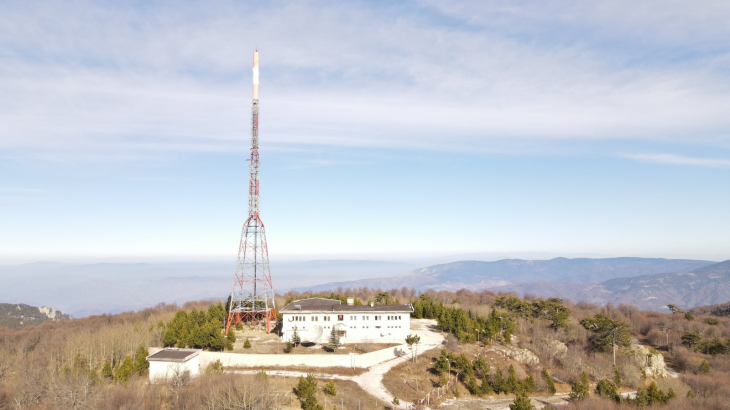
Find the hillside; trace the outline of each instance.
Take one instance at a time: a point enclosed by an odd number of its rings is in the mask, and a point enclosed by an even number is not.
[[[36,325],[48,321],[57,321],[68,320],[72,317],[67,314],[47,307],[36,307],[23,304],[14,304],[0,303],[0,327],[4,327],[12,329],[16,329],[22,327]]]
[[[492,288],[496,291],[511,292],[547,297],[556,297],[599,304],[610,302],[614,304],[630,304],[645,310],[667,311],[667,304],[675,304],[684,309],[730,301],[730,260],[695,269],[685,273],[667,273],[612,279],[599,284],[583,284],[551,282],[538,282],[515,284]]]
[[[638,258],[578,259],[557,258],[549,260],[536,261],[509,259],[492,262],[464,261],[436,265],[416,270],[409,275],[325,284],[306,289],[318,291],[341,288],[358,288],[363,287],[387,289],[414,288],[418,290],[456,290],[464,288],[474,291],[485,289],[546,297],[556,297],[599,304],[610,302],[616,304],[631,304],[645,310],[667,310],[666,305],[672,303],[684,308],[721,303],[730,300],[730,261],[715,263],[707,261]]]
[[[351,287],[389,288],[412,287],[418,290],[457,290],[463,288],[474,290],[489,289],[513,284],[537,282],[552,282],[586,284],[602,282],[610,279],[662,273],[672,273],[685,272],[712,264],[712,261],[671,259],[625,257],[600,259],[582,258],[556,258],[548,260],[533,260],[507,259],[489,262],[479,261],[461,261],[435,265],[418,269],[407,275],[354,281],[328,283],[306,288],[314,291]]]
[[[610,280],[600,284],[613,295],[612,299],[624,303],[631,303],[643,309],[657,310],[672,302],[683,308],[714,304],[730,300],[730,260],[693,270],[687,273],[660,274]]]
[[[703,315],[720,316],[718,317],[730,316],[730,300],[729,302],[724,303],[705,306],[701,306],[690,309],[695,314]]]

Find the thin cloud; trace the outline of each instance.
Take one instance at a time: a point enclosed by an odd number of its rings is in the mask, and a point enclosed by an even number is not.
[[[693,157],[673,154],[659,153],[653,153],[649,154],[625,154],[620,156],[622,157],[639,161],[646,162],[666,164],[677,165],[685,165],[715,168],[730,168],[730,159],[711,158]]]
[[[248,131],[250,51],[257,44],[261,49],[261,143],[276,146],[368,147],[418,149],[460,149],[470,152],[511,145],[516,153],[530,141],[548,142],[611,140],[704,141],[726,143],[730,119],[730,75],[722,69],[728,53],[713,49],[694,56],[645,63],[665,37],[635,45],[632,39],[606,31],[597,34],[580,21],[584,17],[594,21],[605,14],[607,27],[620,12],[600,6],[538,10],[526,3],[506,9],[496,2],[483,9],[404,5],[397,7],[361,4],[283,3],[261,7],[229,2],[217,9],[195,1],[179,7],[164,3],[144,8],[48,1],[42,5],[19,4],[1,6],[0,44],[6,50],[0,60],[0,148],[19,154],[40,151],[75,157],[106,152],[130,159],[152,152],[225,152],[244,149]],[[656,17],[650,13],[632,14],[631,27],[638,27],[637,18],[651,22],[653,34],[669,33],[685,13],[673,9]],[[711,13],[693,13],[692,22],[707,18],[712,24],[701,25],[702,39],[713,32],[722,38],[726,25],[713,24],[727,9],[719,6]],[[572,29],[550,36],[551,26],[568,25]],[[621,47],[604,47],[608,38]],[[636,64],[637,52],[645,62]],[[539,35],[550,41],[533,41]]]

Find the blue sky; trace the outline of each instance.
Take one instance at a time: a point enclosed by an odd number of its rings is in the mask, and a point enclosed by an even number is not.
[[[272,258],[402,258],[417,255],[483,253],[511,256],[542,252],[548,255],[649,256],[730,259],[730,28],[730,4],[723,2],[618,1],[602,4],[567,2],[269,2],[50,2],[6,2],[0,5],[0,221],[0,261],[234,258],[246,209],[248,147],[250,136],[251,53],[257,46],[261,54],[261,116],[262,210]]]

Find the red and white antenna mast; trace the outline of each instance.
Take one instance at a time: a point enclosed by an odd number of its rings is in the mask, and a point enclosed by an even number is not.
[[[249,167],[249,216],[243,225],[234,280],[225,332],[240,322],[248,322],[252,325],[262,322],[266,322],[266,331],[270,332],[276,321],[276,312],[264,225],[259,215],[259,168],[258,135],[259,103],[258,96],[259,74],[259,55],[257,49],[253,55],[253,89],[251,149]]]

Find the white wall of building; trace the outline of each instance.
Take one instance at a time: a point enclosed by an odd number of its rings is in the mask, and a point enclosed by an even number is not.
[[[327,343],[333,326],[345,332],[345,336],[341,337],[341,343],[402,343],[410,333],[410,312],[346,312],[342,313],[336,312],[305,312],[283,313],[283,319],[282,336],[283,340],[289,341],[293,335],[295,326],[303,342]]]
[[[182,375],[186,372],[191,379],[198,376],[200,372],[200,355],[196,355],[185,362],[177,362],[163,361],[149,360],[149,377],[150,383],[162,382],[178,375]]]
[[[334,367],[367,368],[391,359],[410,355],[411,351],[406,343],[398,346],[363,354],[294,354],[249,354],[201,351],[201,365],[205,367],[219,359],[225,367],[259,368],[273,366],[282,366]]]

